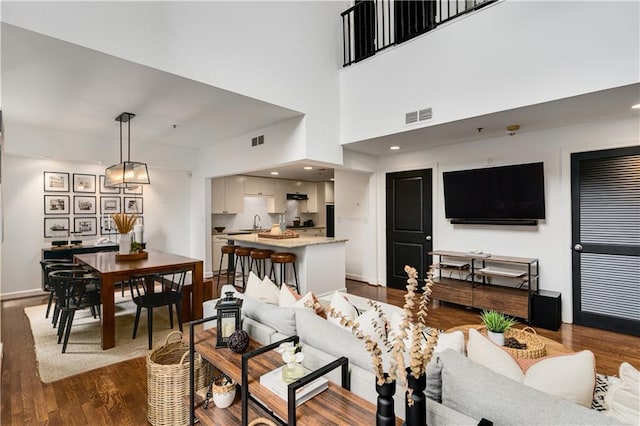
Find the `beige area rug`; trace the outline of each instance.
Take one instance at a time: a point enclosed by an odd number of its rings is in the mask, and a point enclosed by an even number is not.
[[[57,330],[51,325],[51,316],[45,320],[46,304],[23,309],[30,322],[35,345],[36,360],[41,381],[47,383],[126,360],[148,355],[147,316],[146,309],[142,311],[136,339],[132,339],[133,326],[136,308],[130,297],[123,298],[118,294],[115,301],[116,347],[106,350],[101,349],[101,332],[99,319],[94,319],[88,309],[76,312],[66,352],[62,354],[62,344],[57,344]],[[166,307],[154,309],[153,328],[153,346],[156,347],[163,344],[167,335],[172,331],[169,327],[168,311]],[[174,330],[179,330],[174,311]],[[188,324],[184,330],[188,334]]]

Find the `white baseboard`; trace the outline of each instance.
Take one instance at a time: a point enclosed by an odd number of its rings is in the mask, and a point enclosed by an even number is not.
[[[11,300],[29,297],[46,295],[48,293],[40,289],[31,289],[33,290],[18,291],[20,292],[4,293],[0,294],[0,301]]]
[[[379,285],[374,281],[370,280],[369,278],[364,276],[351,274],[347,273],[346,276],[347,279],[364,282],[369,284],[372,285]]]

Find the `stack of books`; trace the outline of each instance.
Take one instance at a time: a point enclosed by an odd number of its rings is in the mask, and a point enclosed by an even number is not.
[[[265,374],[260,377],[260,384],[266,387],[285,401],[288,399],[288,386],[282,379],[282,367],[279,367]],[[296,405],[298,406],[302,404],[323,391],[328,388],[328,380],[323,377],[320,377],[296,390]],[[305,369],[305,374],[308,374],[311,370]]]

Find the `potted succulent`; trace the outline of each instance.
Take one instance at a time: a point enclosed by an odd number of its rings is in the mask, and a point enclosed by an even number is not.
[[[504,332],[517,323],[515,319],[499,312],[491,310],[489,311],[484,310],[480,316],[484,325],[486,328],[488,337],[495,343],[501,346],[504,346]]]

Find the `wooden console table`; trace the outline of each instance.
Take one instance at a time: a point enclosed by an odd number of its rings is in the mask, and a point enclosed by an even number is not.
[[[260,376],[282,365],[281,355],[271,350],[248,360],[247,383],[242,382],[242,355],[225,348],[216,348],[216,328],[211,328],[195,332],[193,339],[195,351],[219,370],[231,378],[241,386],[248,385],[247,391],[257,399],[265,404],[276,418],[285,419],[289,417],[287,402],[259,383]],[[335,383],[329,382],[329,388],[297,407],[294,420],[303,425],[324,424],[342,424],[370,426],[376,424],[376,406]],[[249,401],[248,412],[243,417],[241,404],[236,394],[236,400],[233,405],[226,409],[216,408],[212,402],[207,410],[202,407],[202,399],[196,395],[194,402],[195,417],[203,425],[247,424],[250,420],[266,415],[259,405]],[[254,351],[262,346],[252,338],[246,351]],[[396,425],[402,425],[401,419],[396,419]],[[287,424],[282,420],[278,420],[281,424]],[[200,323],[206,320],[191,323]]]

